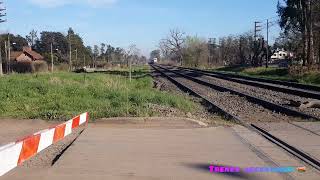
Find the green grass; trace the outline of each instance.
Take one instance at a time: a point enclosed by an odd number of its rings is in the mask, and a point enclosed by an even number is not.
[[[302,75],[304,76],[299,77],[299,82],[307,84],[312,84],[320,86],[320,72],[312,72],[310,73]]]
[[[153,89],[152,77],[144,76],[134,79],[130,83],[126,76],[100,73],[92,74],[79,74],[58,72],[53,74],[16,74],[0,77],[0,117],[23,118],[32,119],[61,120],[66,120],[77,114],[84,112],[89,112],[92,119],[108,117],[112,117],[129,116],[133,117],[140,116],[152,116],[157,112],[153,112],[148,108],[148,104],[156,104],[176,108],[184,112],[193,112],[196,106],[191,100],[183,96],[174,95]],[[137,70],[138,72],[146,70]]]
[[[276,80],[289,81],[297,82],[305,84],[311,84],[320,86],[320,72],[311,72],[300,76],[296,76],[290,75],[288,70],[287,68],[283,68],[269,67],[270,68],[260,67],[255,68],[249,67],[223,67],[215,70],[225,72],[238,74],[247,76],[258,77]]]

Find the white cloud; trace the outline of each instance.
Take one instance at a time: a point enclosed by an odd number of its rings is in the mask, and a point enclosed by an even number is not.
[[[117,2],[117,0],[28,0],[33,4],[41,7],[50,8],[67,5],[70,4],[84,4],[88,5],[92,7],[102,7],[107,6],[113,4]]]

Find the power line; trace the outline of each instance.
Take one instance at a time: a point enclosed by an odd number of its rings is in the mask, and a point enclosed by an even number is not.
[[[259,21],[264,22],[269,21],[269,22],[274,19],[278,18],[278,16],[274,16],[269,18],[267,18]]]
[[[267,23],[263,24],[261,27],[262,30],[276,26],[278,24],[278,20],[271,21],[267,20]]]

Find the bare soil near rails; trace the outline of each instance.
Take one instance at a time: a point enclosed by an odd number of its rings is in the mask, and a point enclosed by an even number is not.
[[[301,97],[294,95],[289,94],[270,90],[266,89],[238,83],[225,80],[209,76],[203,75],[198,77],[198,79],[221,86],[244,93],[275,103],[286,107],[292,109],[311,115],[315,116],[320,118],[320,109],[314,108],[308,108],[300,109],[300,108],[293,105],[292,102],[306,102],[315,101],[316,99],[307,98]],[[194,76],[197,74],[193,73],[186,73],[186,74]]]
[[[1,129],[0,134],[0,146],[12,142],[34,133],[44,129],[46,129],[52,126],[59,124],[59,122],[46,121],[40,120],[23,120],[6,118],[4,119],[0,119],[0,125]]]
[[[197,104],[197,108],[194,112],[190,112],[186,113],[174,108],[167,107],[156,105],[152,105],[150,104],[149,108],[151,108],[155,111],[159,113],[159,116],[166,117],[180,117],[192,119],[204,122],[210,126],[232,126],[236,123],[229,121],[227,121],[222,118],[217,114],[210,113],[207,108],[201,105],[201,99],[190,96],[184,92],[179,89],[179,88],[166,78],[164,77],[159,73],[155,71],[151,71],[151,74],[154,80],[154,88],[158,89],[158,90],[170,92],[170,93],[185,96],[185,98],[188,98],[193,101]]]
[[[259,105],[250,102],[245,98],[230,94],[229,92],[220,92],[206,86],[201,85],[190,80],[180,77],[174,78],[181,83],[191,88],[198,93],[203,95],[209,98],[209,99],[228,112],[248,122],[279,122],[283,121],[287,122],[292,121],[304,121],[300,118],[283,115],[285,114],[274,112]],[[168,74],[171,75],[175,74]]]

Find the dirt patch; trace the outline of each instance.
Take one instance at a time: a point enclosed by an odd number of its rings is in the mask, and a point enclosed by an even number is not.
[[[17,141],[17,140],[34,133],[44,129],[46,129],[53,126],[58,124],[62,122],[52,122],[40,120],[27,120],[7,119],[0,119],[0,125],[1,129],[0,134],[0,146],[12,142]]]

